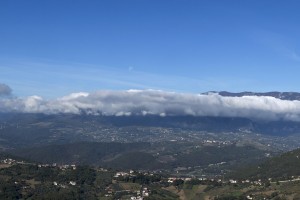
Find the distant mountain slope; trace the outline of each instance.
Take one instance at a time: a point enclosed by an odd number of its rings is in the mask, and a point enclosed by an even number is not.
[[[33,161],[44,163],[73,164],[98,165],[102,164],[104,160],[113,158],[119,155],[134,151],[135,152],[149,148],[150,144],[148,143],[130,143],[132,144],[124,143],[105,143],[83,142],[76,143],[61,145],[52,145],[40,147],[21,149],[14,150],[9,152],[11,154],[26,158]]]
[[[181,147],[173,143],[165,144],[166,143],[152,145],[149,143],[104,143],[83,142],[79,143],[58,145],[53,145],[30,148],[20,149],[10,151],[9,153],[37,162],[44,163],[71,164],[93,165],[111,168],[109,167],[124,169],[167,169],[181,167],[207,166],[210,164],[215,164],[223,162],[233,166],[252,162],[265,158],[265,151],[248,146],[244,146],[230,145],[222,147],[214,146],[204,146],[197,148],[191,148],[189,143],[181,146]],[[160,151],[160,149],[165,148],[173,149],[174,146],[175,150],[171,151]]]
[[[104,116],[82,115],[63,114],[57,115],[33,114],[19,114],[21,113],[8,114],[0,113],[0,149],[20,148],[53,144],[61,144],[85,141],[108,142],[114,141],[121,142],[137,142],[142,141],[146,142],[158,138],[156,134],[161,135],[163,140],[172,140],[175,133],[181,137],[185,137],[178,134],[184,131],[204,132],[217,134],[224,133],[257,133],[265,135],[278,136],[286,136],[300,133],[300,123],[291,121],[259,121],[245,118],[223,117],[205,117],[183,116],[169,116],[163,117],[151,115],[143,116]]]
[[[300,149],[296,149],[296,150],[288,152],[270,159],[257,166],[247,168],[242,170],[237,173],[234,174],[234,176],[240,178],[261,179],[266,179],[270,178],[277,179],[287,179],[292,177],[293,176],[300,176]]]
[[[269,96],[284,100],[300,100],[300,93],[296,92],[275,92],[277,91],[271,92],[265,92],[261,93],[253,92],[247,92],[249,91],[244,92],[234,93],[225,91],[215,92],[217,91],[212,91],[213,93],[217,93],[222,96],[234,97],[251,96]]]

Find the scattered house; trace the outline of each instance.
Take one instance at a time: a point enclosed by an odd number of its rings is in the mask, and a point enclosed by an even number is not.
[[[171,177],[168,178],[168,183],[173,183],[176,179],[177,181],[177,178]]]
[[[269,153],[265,153],[266,158],[267,157],[271,157],[271,154]]]
[[[252,182],[256,185],[260,185],[261,187],[262,183],[261,180],[256,181]]]
[[[57,186],[58,184],[58,183],[54,181],[53,184],[53,185]]]
[[[124,172],[117,172],[114,177],[117,178],[121,176],[125,176],[130,175],[128,173]]]
[[[149,197],[149,193],[145,192],[147,193],[144,193],[145,198],[146,197]]]
[[[108,170],[103,168],[99,168],[98,171],[100,171],[107,172]]]
[[[246,179],[248,180],[243,180],[242,183],[250,183],[250,180]]]
[[[149,192],[148,188],[144,187],[146,188],[143,188],[142,195],[144,197],[149,197],[150,191]]]
[[[113,192],[111,189],[107,191],[108,194],[112,194]]]
[[[5,159],[1,161],[2,163],[11,165],[15,163],[16,161],[10,158],[6,158],[8,159]]]
[[[230,179],[229,182],[232,184],[236,184],[237,182],[237,180]]]
[[[139,197],[141,196],[135,197],[133,196],[129,199],[134,200],[143,200],[143,197]]]
[[[70,181],[69,184],[73,186],[77,185],[76,184],[76,182],[74,181]]]

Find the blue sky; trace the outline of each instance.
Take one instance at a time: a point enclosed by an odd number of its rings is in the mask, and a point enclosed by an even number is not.
[[[0,82],[9,85],[17,96],[38,95],[49,98],[54,98],[73,92],[103,90],[152,89],[192,93],[196,93],[214,90],[245,91],[300,91],[300,39],[300,1],[294,0],[281,1],[277,0],[196,0],[87,0],[17,0],[13,1],[3,0],[0,4]]]

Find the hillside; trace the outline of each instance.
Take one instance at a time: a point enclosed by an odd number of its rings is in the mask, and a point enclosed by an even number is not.
[[[61,199],[70,200],[81,199],[94,200],[101,199],[105,200],[122,199],[131,199],[131,197],[144,196],[144,199],[157,200],[178,199],[177,195],[161,189],[157,184],[162,180],[163,176],[159,174],[154,174],[150,175],[146,173],[130,172],[132,173],[127,172],[121,177],[116,176],[117,172],[112,170],[100,168],[95,168],[87,166],[63,165],[40,165],[33,163],[19,163],[15,160],[9,159],[13,162],[8,164],[5,161],[0,159],[0,199],[6,200],[19,199],[38,200],[42,199],[46,200]],[[166,178],[164,178],[164,182],[166,182]],[[122,178],[126,176],[128,178]]]
[[[300,186],[299,181],[295,181],[289,182],[283,181],[279,183],[267,181],[233,182],[229,179],[212,179],[178,178],[174,180],[173,176],[163,173],[158,173],[140,172],[128,170],[117,171],[95,167],[68,165],[51,165],[47,164],[43,165],[31,163],[13,161],[9,164],[3,162],[6,160],[0,160],[0,199],[75,199],[102,199],[106,200],[121,199],[129,199],[143,195],[145,200],[200,200],[213,199],[217,200],[262,199],[270,199],[274,200],[285,199],[300,199]]]
[[[19,156],[34,161],[44,163],[55,163],[62,164],[66,163],[71,164],[99,165],[103,163],[103,161],[107,159],[111,159],[120,155],[125,154],[132,151],[137,152],[148,149],[151,145],[148,143],[134,143],[130,144],[126,143],[105,143],[83,142],[75,143],[60,145],[50,145],[46,146],[21,149],[10,151],[11,154]]]
[[[295,177],[300,176],[300,149],[296,149],[296,150],[285,153],[275,157],[271,158],[260,164],[240,170],[239,172],[234,174],[234,177],[238,178],[242,178],[259,179],[268,179],[270,178],[279,180],[283,180],[292,179],[292,177]]]
[[[250,146],[227,145],[223,146],[202,145],[190,143],[183,143],[179,144],[170,142],[168,143],[157,143],[153,144],[147,143],[106,143],[84,142],[78,143],[55,145],[18,149],[9,151],[11,154],[22,157],[35,162],[44,163],[73,164],[80,164],[107,167],[107,168],[124,169],[155,170],[163,169],[172,171],[179,167],[183,169],[186,173],[203,169],[209,170],[215,166],[217,171],[214,173],[221,173],[222,170],[231,170],[238,166],[245,165],[250,162],[255,163],[265,158],[266,151]],[[222,162],[222,166],[218,165]]]
[[[222,96],[234,97],[251,96],[268,96],[276,98],[283,100],[300,100],[300,93],[296,92],[279,92],[275,91],[271,92],[260,92],[262,93],[256,92],[239,92],[235,93],[226,91],[215,92],[215,91],[213,92],[217,93]]]
[[[263,145],[274,143],[274,148],[289,150],[299,146],[300,142],[300,123],[289,121],[259,121],[243,118],[221,117],[204,117],[182,116],[169,116],[165,117],[155,116],[123,116],[119,117],[113,116],[72,115],[71,114],[49,115],[40,114],[0,113],[0,149],[6,149],[21,148],[54,144],[62,144],[86,141],[103,142],[119,142],[123,143],[134,142],[158,142],[175,140],[186,141],[221,140],[234,142],[240,140],[253,140],[256,142],[263,142]]]

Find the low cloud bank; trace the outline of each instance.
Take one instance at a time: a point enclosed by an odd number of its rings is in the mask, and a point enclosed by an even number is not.
[[[292,101],[282,100],[272,97],[245,96],[243,97],[224,97],[217,94],[206,94],[208,95],[179,93],[151,90],[130,90],[126,91],[99,91],[92,93],[74,93],[64,97],[53,100],[46,100],[38,96],[32,96],[25,98],[4,98],[0,99],[0,111],[5,112],[42,113],[48,114],[69,113],[78,114],[85,113],[95,115],[99,114],[111,116],[149,115],[148,114],[164,116],[177,116],[181,115],[204,116],[241,117],[269,120],[279,120],[300,121],[300,101]]]

